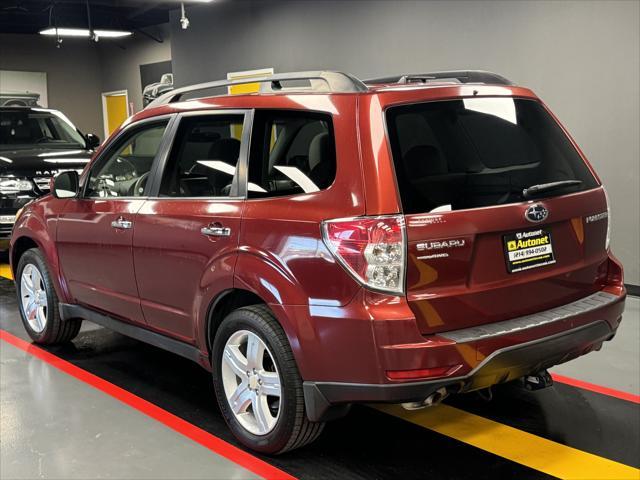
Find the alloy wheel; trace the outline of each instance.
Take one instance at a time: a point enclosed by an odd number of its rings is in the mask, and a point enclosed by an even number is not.
[[[40,333],[46,328],[48,304],[47,295],[42,275],[35,265],[29,263],[23,268],[20,281],[21,285],[20,293],[23,312],[31,329],[36,333]]]
[[[228,404],[236,419],[246,430],[255,435],[266,435],[274,429],[280,413],[282,392],[280,376],[278,372],[274,358],[266,345],[258,335],[248,330],[239,330],[229,337],[223,350],[221,370],[223,387]]]

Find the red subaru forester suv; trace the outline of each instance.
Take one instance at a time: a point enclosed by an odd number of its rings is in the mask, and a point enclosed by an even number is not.
[[[597,349],[615,335],[624,307],[623,269],[609,250],[609,214],[605,191],[586,159],[555,117],[532,92],[490,72],[457,71],[391,77],[364,82],[337,72],[303,72],[246,80],[213,82],[170,91],[131,118],[99,149],[83,173],[63,172],[53,180],[52,194],[31,202],[19,215],[13,231],[10,254],[24,326],[35,342],[48,345],[74,339],[83,318],[194,360],[211,371],[220,410],[240,442],[260,452],[279,453],[305,445],[319,436],[325,421],[343,416],[354,402],[402,403],[409,409],[435,404],[448,394],[477,390],[525,377],[546,383],[545,369]],[[262,85],[258,93],[228,96],[227,88],[252,81]]]

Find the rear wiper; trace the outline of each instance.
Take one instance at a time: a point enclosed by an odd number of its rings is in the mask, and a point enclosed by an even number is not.
[[[563,181],[560,181],[534,185],[527,188],[523,189],[522,193],[524,198],[528,199],[541,194],[560,189],[573,186],[577,186],[583,183],[582,181],[578,180],[567,180]]]

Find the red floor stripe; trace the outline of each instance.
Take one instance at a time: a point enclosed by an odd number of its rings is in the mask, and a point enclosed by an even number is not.
[[[569,377],[552,373],[551,375],[554,380],[555,381],[583,389],[610,396],[614,397],[635,403],[640,403],[640,395],[636,395],[631,393],[618,390],[579,380]]]
[[[0,339],[34,356],[69,375],[115,398],[187,437],[223,457],[265,479],[277,479],[296,480],[293,476],[232,445],[217,437],[155,405],[105,380],[82,369],[52,354],[5,331],[0,328]]]

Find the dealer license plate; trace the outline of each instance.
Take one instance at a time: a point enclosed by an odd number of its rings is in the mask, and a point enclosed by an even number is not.
[[[554,255],[551,234],[547,230],[540,229],[531,231],[517,232],[503,236],[505,255],[508,272],[513,273],[549,265],[556,263]]]

